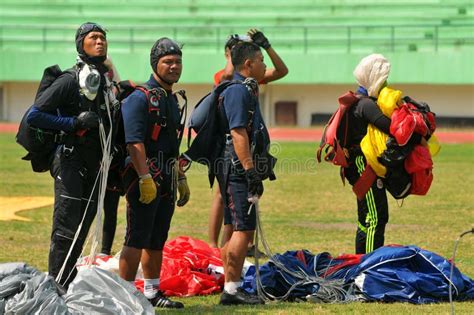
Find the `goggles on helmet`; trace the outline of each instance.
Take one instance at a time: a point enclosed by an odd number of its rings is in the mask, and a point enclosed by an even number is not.
[[[82,24],[77,31],[76,37],[81,36],[83,36],[89,33],[90,32],[95,31],[103,33],[105,36],[107,31],[107,30],[97,23],[88,22],[83,24]]]

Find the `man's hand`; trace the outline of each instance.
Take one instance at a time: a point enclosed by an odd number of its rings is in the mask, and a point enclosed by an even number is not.
[[[247,34],[248,34],[254,43],[266,50],[270,48],[271,46],[271,44],[269,42],[269,41],[262,32],[256,29],[250,29]]]
[[[185,176],[181,176],[178,180],[178,188],[179,198],[177,202],[177,206],[181,207],[183,206],[189,201],[190,197],[190,191],[189,187],[187,183],[187,180]]]
[[[250,195],[253,196],[259,196],[259,197],[263,195],[264,189],[262,181],[260,177],[257,173],[255,169],[256,168],[251,168],[247,170],[246,169],[245,173],[248,184],[248,190]]]
[[[139,183],[140,196],[139,201],[144,204],[148,204],[152,202],[156,197],[157,193],[157,186],[154,180],[150,174],[148,174],[140,176]]]
[[[81,113],[75,118],[74,123],[74,128],[75,130],[88,129],[97,128],[99,125],[99,117],[96,112],[90,111],[86,111]]]

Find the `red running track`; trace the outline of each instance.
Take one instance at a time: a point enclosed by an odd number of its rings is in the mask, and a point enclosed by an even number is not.
[[[269,128],[270,135],[272,140],[281,141],[294,141],[315,142],[319,142],[321,138],[323,129],[321,128]],[[436,135],[441,143],[474,143],[474,130],[470,131],[447,131],[441,130],[435,132]]]
[[[322,135],[322,128],[314,127],[316,128],[270,128],[269,130],[272,141],[295,141],[319,143]],[[441,143],[474,143],[474,130],[470,131],[447,131],[442,130],[436,131],[436,135]],[[18,129],[18,123],[0,123],[0,133],[16,133]]]

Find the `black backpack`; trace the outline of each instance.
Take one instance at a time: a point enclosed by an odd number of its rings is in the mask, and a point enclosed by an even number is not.
[[[221,155],[226,146],[223,127],[222,117],[218,107],[221,101],[221,93],[232,84],[246,84],[248,89],[252,89],[251,84],[247,85],[246,81],[233,80],[235,81],[225,81],[221,83],[199,101],[195,107],[191,115],[188,127],[188,149],[181,156],[189,162],[194,161],[207,166],[209,171],[209,182],[212,187],[215,177],[215,162]],[[264,163],[256,163],[256,169],[261,171],[263,178],[276,179],[272,171],[277,159],[272,156],[264,149],[257,148],[256,153],[259,157],[258,161],[264,160]],[[197,134],[191,144],[191,130],[194,130]],[[249,115],[254,114],[254,109],[249,111]],[[254,118],[249,117],[251,121]]]
[[[202,98],[196,105],[191,115],[188,127],[188,133],[187,137],[188,145],[188,149],[181,155],[181,159],[185,160],[189,163],[195,161],[208,167],[208,176],[210,185],[212,188],[215,177],[215,171],[213,166],[215,162],[220,156],[225,147],[222,126],[220,122],[220,114],[218,108],[222,92],[229,86],[233,84],[242,83],[239,81],[224,81],[217,86],[209,93]],[[191,144],[191,133],[193,129],[197,134]]]
[[[49,170],[53,159],[55,150],[62,137],[64,135],[61,131],[39,128],[27,123],[27,118],[29,113],[34,105],[31,105],[21,120],[16,138],[16,142],[26,149],[28,153],[22,159],[30,162],[34,172],[45,172]],[[54,65],[45,69],[36,94],[35,99],[36,101],[48,87],[59,77],[64,74],[68,74],[76,77],[76,71],[73,69],[62,71],[58,65]],[[53,112],[49,114],[53,114],[56,115],[58,113]]]
[[[219,122],[220,116],[218,109],[221,93],[228,87],[233,84],[242,83],[239,81],[224,81],[217,86],[209,93],[202,98],[196,105],[191,115],[188,126],[188,150],[183,154],[187,160],[210,166],[220,154],[224,147],[224,140],[222,133],[221,126]],[[192,129],[196,132],[196,136],[191,145],[191,133]]]

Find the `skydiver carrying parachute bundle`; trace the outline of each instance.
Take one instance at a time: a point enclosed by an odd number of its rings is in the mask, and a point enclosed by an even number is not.
[[[355,246],[357,255],[371,252],[384,245],[384,232],[389,216],[386,189],[397,199],[402,199],[411,194],[426,195],[433,179],[431,157],[438,153],[439,145],[433,133],[436,129],[435,116],[426,103],[417,102],[409,97],[401,98],[402,92],[387,87],[387,80],[391,66],[388,60],[381,54],[372,54],[362,59],[353,72],[359,87],[355,93],[350,91],[339,97],[339,107],[326,125],[317,155],[318,162],[323,156],[325,160],[341,167],[341,176],[343,183],[346,178],[352,186],[357,197],[358,213],[358,224]]]

